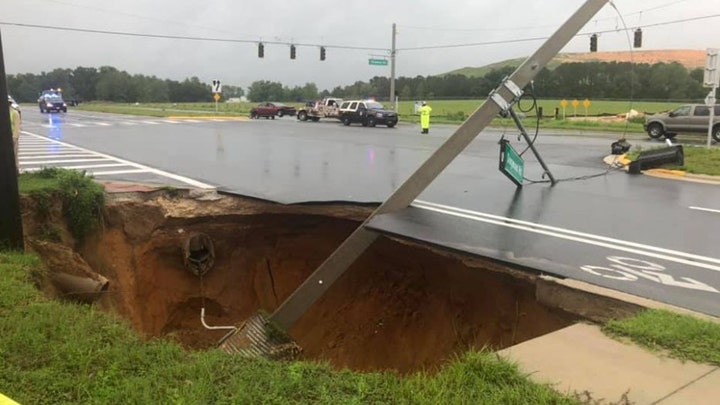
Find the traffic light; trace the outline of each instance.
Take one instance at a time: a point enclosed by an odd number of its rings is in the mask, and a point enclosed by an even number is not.
[[[320,60],[323,61],[326,59],[326,51],[325,47],[321,47],[320,50]]]
[[[258,42],[258,57],[260,58],[264,58],[264,45],[261,41],[259,44]]]
[[[642,44],[642,30],[639,28],[637,28],[634,32],[634,48],[641,48]]]
[[[290,50],[290,57],[291,59],[295,59],[296,57],[296,49],[295,45],[291,45]]]
[[[597,52],[597,34],[592,34],[592,35],[590,38],[590,52]]]

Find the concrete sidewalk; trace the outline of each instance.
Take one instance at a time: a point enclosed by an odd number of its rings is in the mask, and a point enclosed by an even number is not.
[[[578,393],[581,399],[591,398],[602,403],[639,404],[720,404],[720,372],[717,367],[688,361],[684,362],[651,352],[632,343],[622,343],[603,334],[599,327],[586,324],[576,324],[554,332],[522,343],[498,352],[500,356],[518,364],[521,371],[527,374],[533,381],[552,385],[559,392],[571,395]]]

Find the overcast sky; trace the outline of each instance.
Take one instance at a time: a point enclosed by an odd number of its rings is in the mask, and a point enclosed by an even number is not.
[[[38,73],[58,68],[113,66],[131,73],[178,79],[194,76],[208,82],[216,78],[224,83],[246,87],[256,80],[278,81],[290,86],[313,82],[322,90],[377,76],[390,76],[390,67],[368,65],[368,57],[387,55],[383,50],[338,49],[332,46],[361,47],[387,49],[391,48],[391,27],[394,22],[398,27],[397,76],[433,75],[468,66],[481,66],[511,58],[528,56],[543,43],[538,40],[515,43],[423,50],[401,50],[407,48],[548,37],[583,3],[579,0],[506,0],[502,1],[460,0],[323,1],[307,0],[122,0],[0,0],[0,21],[7,73]],[[615,0],[615,4],[630,29],[643,25],[643,49],[695,49],[720,48],[720,0]],[[620,18],[611,5],[606,5],[565,48],[562,52],[586,52],[589,48],[589,33],[603,31],[598,42],[599,51],[627,51],[630,46]],[[135,37],[12,26],[3,23],[25,24],[188,37],[247,40],[253,43],[236,43]],[[297,47],[297,60],[289,60],[289,45],[265,45],[265,59],[258,59],[256,41],[272,41],[312,45]],[[650,25],[708,16],[716,17],[655,27]],[[319,61],[319,45],[327,45],[327,61]]]

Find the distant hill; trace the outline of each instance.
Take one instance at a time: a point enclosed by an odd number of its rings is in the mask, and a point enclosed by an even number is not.
[[[578,62],[590,62],[594,61],[605,62],[631,62],[631,56],[634,63],[642,63],[653,64],[661,62],[669,63],[674,62],[680,63],[690,70],[697,68],[704,68],[705,64],[706,54],[706,50],[650,50],[646,51],[633,51],[581,53],[563,53],[559,54],[548,63],[547,67],[552,70],[563,63]],[[470,77],[482,77],[493,69],[509,66],[517,67],[527,58],[517,58],[491,64],[480,67],[466,67],[442,74],[441,76],[453,74],[461,74]]]

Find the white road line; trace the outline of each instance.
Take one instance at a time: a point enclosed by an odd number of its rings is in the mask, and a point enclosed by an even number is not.
[[[50,154],[50,156],[63,156],[71,154],[76,154],[79,152],[76,150],[68,150],[50,151],[46,149],[42,151],[31,151],[27,152],[20,149],[18,157],[28,157],[46,155]]]
[[[128,166],[127,164],[121,163],[113,163],[111,164],[103,164],[87,165],[67,166],[63,167],[64,169],[75,170],[85,169],[100,168],[119,167]],[[21,171],[27,172],[31,172],[38,171],[43,169],[43,167],[36,167],[32,168],[26,168]]]
[[[37,165],[50,164],[73,163],[93,162],[96,161],[106,161],[113,160],[103,157],[102,158],[82,159],[59,160],[37,161],[28,162],[27,164]],[[25,163],[21,162],[22,165],[26,165]],[[23,169],[20,170],[23,171]]]
[[[88,125],[76,123],[70,123],[69,125],[73,126],[74,127],[85,127]]]
[[[127,170],[106,171],[96,172],[92,172],[92,175],[96,176],[107,175],[125,174],[140,173],[147,173],[150,171],[143,169],[131,169]]]
[[[55,140],[51,140],[40,135],[25,131],[21,133],[36,137],[40,139],[45,139],[49,141],[60,145],[77,148],[79,150],[94,154],[102,157],[108,160],[114,160],[118,162],[128,164],[126,165],[146,170],[151,173],[178,181],[196,187],[206,189],[213,189],[216,187],[189,178],[143,165],[115,157],[114,156],[96,152],[83,148],[68,144],[67,143]],[[35,164],[38,162],[32,162]]]
[[[176,124],[180,123],[178,121],[170,120],[161,120],[161,122],[166,123],[172,124]]]
[[[132,126],[137,125],[137,122],[129,121],[121,121],[120,124],[125,125]]]
[[[113,125],[111,123],[101,122],[95,122],[94,124],[98,126],[109,126]]]
[[[196,120],[189,119],[185,119],[183,120],[182,121],[182,122],[191,123],[200,123],[204,121]]]
[[[158,125],[159,123],[155,121],[148,121],[142,120],[144,121],[139,121],[145,124],[154,125]]]
[[[53,152],[56,153],[77,153],[77,150],[70,148],[61,147],[49,145],[44,146],[46,147],[35,147],[31,148],[19,146],[19,152],[22,156],[23,153],[30,154],[36,154]]]
[[[411,206],[423,209],[481,222],[489,223],[534,233],[546,235],[568,240],[647,256],[720,272],[720,267],[709,263],[713,263],[720,264],[720,259],[709,257],[647,245],[560,228],[489,214],[418,200],[416,200]],[[708,263],[700,263],[698,260],[703,261]]]
[[[93,157],[98,155],[91,153],[79,153],[78,154],[76,150],[75,154],[46,154],[38,156],[32,156],[26,157],[21,160],[25,161],[37,159],[65,158],[76,158]]]
[[[689,209],[703,211],[715,213],[720,213],[720,210],[707,208],[692,206],[690,206]]]

